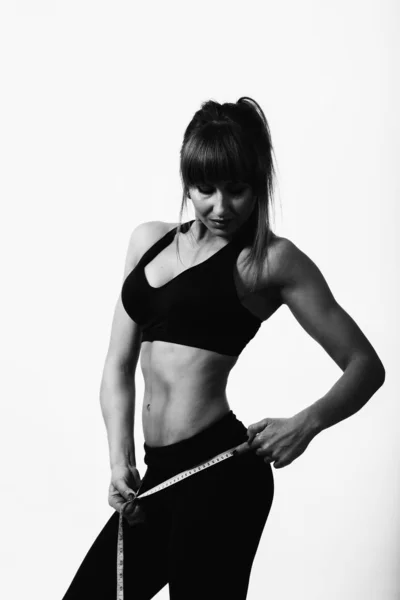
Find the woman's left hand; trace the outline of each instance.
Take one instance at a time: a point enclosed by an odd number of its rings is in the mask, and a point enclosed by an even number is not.
[[[274,462],[274,468],[280,468],[288,465],[294,460],[303,453],[315,435],[308,423],[301,418],[294,417],[288,418],[265,418],[258,422],[250,425],[248,428],[248,441],[240,445],[237,449],[239,454],[244,451],[246,446],[262,457],[266,463]]]

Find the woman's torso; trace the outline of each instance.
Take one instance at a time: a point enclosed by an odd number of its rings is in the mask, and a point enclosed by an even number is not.
[[[229,374],[237,360],[237,356],[230,356],[199,348],[156,340],[141,342],[140,364],[145,384],[145,388],[142,412],[142,423],[145,441],[150,446],[164,446],[192,436],[228,412],[229,405],[226,393],[226,386]],[[181,234],[179,244],[181,263],[176,255],[175,238],[144,266],[144,275],[150,285],[155,288],[163,286],[185,270],[206,260],[225,244],[220,244],[214,248],[196,248],[186,234]],[[233,275],[238,299],[244,307],[261,321],[266,321],[282,304],[275,289],[268,286],[267,276],[263,277],[256,291],[249,293],[249,286],[251,279],[251,271],[244,261],[250,248],[244,246],[239,252],[234,266]],[[138,261],[148,249],[169,231],[175,228],[177,224],[154,222],[144,245],[139,252]]]

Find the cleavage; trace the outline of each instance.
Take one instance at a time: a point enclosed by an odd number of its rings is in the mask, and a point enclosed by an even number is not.
[[[184,245],[180,242],[180,258],[177,254],[175,238],[170,244],[163,249],[144,266],[144,275],[150,287],[157,289],[166,286],[178,277],[208,261],[221,252],[229,243],[225,245],[217,250],[210,251],[206,257],[199,260],[199,250],[196,258],[194,253],[184,249]],[[198,261],[193,263],[194,259]]]

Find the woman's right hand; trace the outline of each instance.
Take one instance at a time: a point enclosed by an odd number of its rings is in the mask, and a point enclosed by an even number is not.
[[[135,495],[141,483],[141,478],[138,469],[133,466],[129,466],[125,464],[112,466],[111,475],[111,481],[109,487],[108,504],[117,511],[120,512],[128,500],[131,494]]]

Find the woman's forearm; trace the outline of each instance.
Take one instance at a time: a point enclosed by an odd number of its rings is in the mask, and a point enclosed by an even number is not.
[[[110,464],[111,468],[117,464],[127,464],[132,466],[136,466],[136,461],[134,441],[135,390],[135,378],[114,366],[109,366],[105,365],[100,390],[100,401],[101,409],[107,432],[109,450]]]
[[[296,418],[304,417],[305,420],[311,423],[317,433],[349,417],[359,410],[371,398],[384,382],[385,376],[384,368],[378,361],[356,358],[347,366],[342,375],[329,391],[325,395],[296,415]]]

